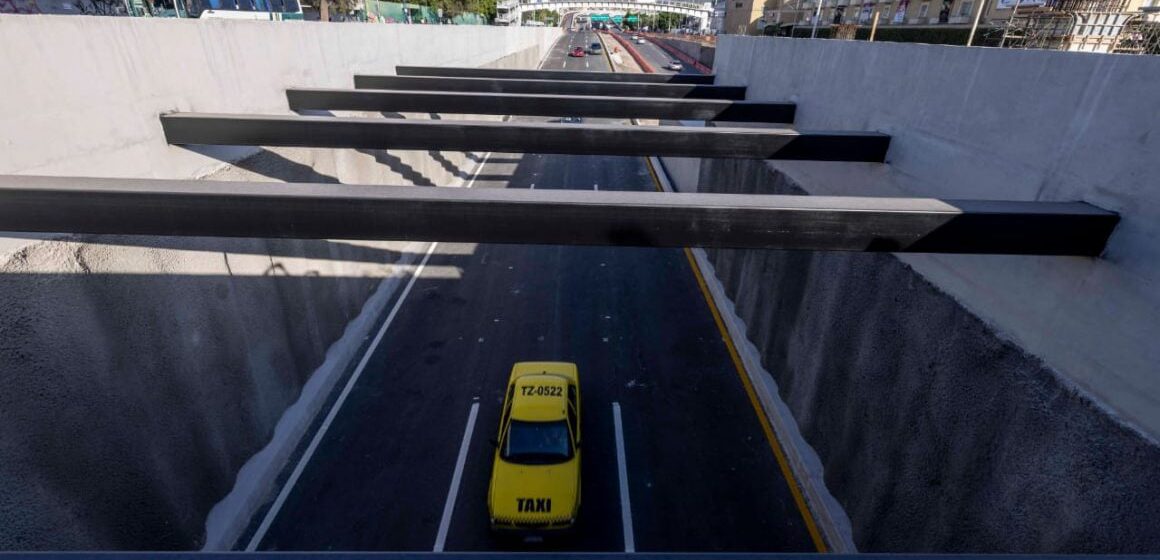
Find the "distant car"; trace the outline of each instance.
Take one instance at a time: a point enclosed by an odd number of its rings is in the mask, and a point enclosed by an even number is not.
[[[646,42],[646,40],[645,39],[641,37],[637,37],[634,41],[638,44],[645,44]]]
[[[517,531],[566,529],[575,523],[581,499],[580,460],[580,392],[576,364],[561,362],[521,362],[514,364],[505,393],[494,457],[487,502],[492,529]]]
[[[561,120],[562,123],[572,124],[581,123],[582,121],[582,117],[570,116],[568,117],[563,117]]]
[[[594,55],[598,55],[602,53],[602,44],[598,42],[594,42],[590,45],[588,53]]]
[[[681,62],[676,60],[671,60],[666,66],[667,69],[675,71],[682,71],[683,67]]]
[[[569,55],[573,57],[585,57],[585,50],[581,47],[577,46],[572,49]]]

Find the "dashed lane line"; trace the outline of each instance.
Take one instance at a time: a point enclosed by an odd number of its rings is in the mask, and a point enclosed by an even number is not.
[[[635,542],[633,530],[631,504],[629,493],[622,419],[620,405],[615,401],[612,405],[615,433],[615,442],[618,466],[619,491],[624,542],[624,552],[629,553],[635,552]]]
[[[433,549],[434,552],[443,552],[460,486],[463,472],[479,408],[479,402],[475,402],[471,405],[455,468],[451,482]]]

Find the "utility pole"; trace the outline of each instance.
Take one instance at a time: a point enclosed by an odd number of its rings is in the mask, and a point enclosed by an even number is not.
[[[971,46],[973,42],[973,37],[975,36],[979,21],[984,10],[988,0],[979,0],[980,4],[974,16],[972,26],[965,46]]]
[[[820,18],[823,0],[814,0],[817,4],[811,34],[811,38],[816,38],[817,31],[818,25]]]

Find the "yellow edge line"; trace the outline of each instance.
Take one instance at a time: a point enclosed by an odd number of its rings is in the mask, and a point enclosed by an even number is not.
[[[707,304],[743,386],[781,471],[786,481],[795,503],[806,525],[807,530],[818,552],[828,552],[827,546],[815,522],[798,484],[790,468],[787,458],[750,380],[739,354],[708,288],[702,272],[690,248],[683,248],[700,290]],[[657,190],[663,192],[663,188],[650,159],[646,157],[645,162]]]

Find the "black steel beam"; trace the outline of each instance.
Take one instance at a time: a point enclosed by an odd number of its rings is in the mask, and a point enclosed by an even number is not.
[[[400,76],[409,76],[477,78],[522,79],[573,81],[630,82],[685,84],[713,84],[715,76],[704,74],[673,74],[575,71],[563,70],[502,69],[486,68],[403,66],[396,66],[396,74]]]
[[[1117,215],[1080,202],[943,201],[934,199],[829,197],[566,190],[480,189],[362,185],[265,183],[19,176],[0,176],[0,231],[277,238],[418,240],[435,241],[671,247],[687,246],[803,250],[1070,255],[1099,255],[1117,221]]]
[[[256,554],[252,552],[168,552],[150,555],[167,560],[251,560],[257,556],[265,560],[332,560],[336,555],[345,560],[477,560],[481,557],[497,557],[497,553],[463,552],[295,552],[263,551]],[[615,552],[554,552],[535,551],[518,553],[520,560],[658,560],[688,560],[691,555],[687,552],[659,552],[637,553]],[[695,552],[697,560],[866,560],[861,554],[761,552]],[[0,552],[0,560],[124,560],[142,557],[147,553],[133,552]],[[1148,554],[1087,555],[1083,554],[1002,554],[1002,560],[1160,560],[1160,555]],[[873,560],[995,560],[996,554],[873,553]]]
[[[424,150],[659,156],[872,162],[883,162],[890,137],[879,133],[847,132],[813,132],[782,129],[539,123],[288,116],[261,116],[187,113],[161,115],[163,129],[169,144],[182,144]]]
[[[355,75],[354,82],[356,89],[378,89],[505,93],[519,94],[585,95],[703,99],[720,99],[741,100],[745,98],[745,87],[690,84],[605,82],[601,81],[575,81],[475,78],[431,77],[425,76],[395,76]]]
[[[653,118],[657,119],[779,123],[792,123],[796,107],[795,103],[770,103],[706,99],[686,99],[518,94],[496,94],[492,93],[295,88],[286,90],[291,110],[340,110],[510,115],[567,116],[617,118]]]

